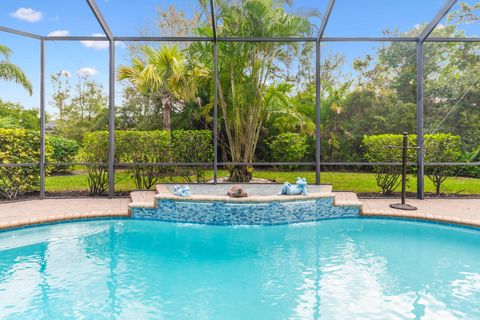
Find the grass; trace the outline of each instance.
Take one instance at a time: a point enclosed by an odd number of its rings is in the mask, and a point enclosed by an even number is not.
[[[344,190],[353,191],[359,193],[380,193],[381,189],[376,184],[374,173],[346,172],[321,172],[321,184],[332,184],[335,190]],[[86,174],[82,173],[77,175],[50,176],[46,178],[46,192],[59,192],[88,191],[88,183]],[[451,177],[446,180],[442,186],[442,193],[465,195],[471,194],[480,195],[480,179],[459,177]],[[267,179],[282,183],[287,181],[294,182],[298,176],[306,177],[308,182],[312,184],[315,180],[315,172],[311,171],[306,171],[284,172],[278,171],[256,170],[253,177]],[[126,171],[118,171],[115,176],[115,190],[119,192],[127,192],[136,189],[134,181]],[[416,176],[409,175],[407,183],[407,191],[411,192],[415,192],[416,188]],[[433,184],[426,176],[425,181],[425,191],[428,193],[434,193],[435,189]],[[181,177],[176,177],[172,180],[169,176],[161,180],[161,182],[183,183]],[[219,170],[219,177],[224,177],[228,175],[228,172],[224,170]],[[211,171],[207,173],[208,180],[214,176]],[[398,187],[396,191],[400,191]]]

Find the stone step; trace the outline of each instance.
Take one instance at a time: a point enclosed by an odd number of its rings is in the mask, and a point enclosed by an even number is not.
[[[216,195],[221,196],[226,195],[227,191],[234,185],[232,184],[189,184],[192,195]],[[283,184],[257,184],[239,183],[238,185],[242,187],[250,196],[271,196],[276,195],[281,188]],[[307,187],[309,193],[332,193],[332,185],[311,185]],[[173,187],[173,185],[158,184],[156,187],[156,194],[170,194]]]
[[[320,185],[321,189],[321,192],[330,193],[332,193],[332,189],[333,189],[332,185]]]
[[[161,194],[165,193],[169,193],[170,192],[166,186],[166,185],[161,184],[157,184],[156,187],[155,193],[157,194],[161,193]]]
[[[354,192],[333,192],[334,196],[335,194],[334,206],[361,206],[362,204],[359,200],[357,196]]]
[[[151,208],[155,208],[155,203],[154,199],[156,192],[154,191],[134,191],[130,193],[131,201],[132,202],[128,205],[131,207]]]
[[[335,206],[361,206],[362,204],[359,200],[356,194],[352,192],[332,192],[332,185],[322,185],[320,186],[315,186],[317,192],[329,194],[333,194],[335,196],[334,203]],[[138,191],[132,192],[132,202],[143,203],[144,207],[147,203],[151,206],[155,205],[154,204],[154,198],[155,194],[159,194],[171,196],[171,193],[168,186],[159,183],[156,187],[156,191]],[[212,196],[222,196],[219,194],[209,194]],[[194,195],[193,198],[195,198],[198,196],[203,197],[200,195]],[[212,189],[215,189],[215,185],[211,185]],[[249,198],[244,198],[243,200],[248,201]],[[252,200],[252,197],[249,199]]]

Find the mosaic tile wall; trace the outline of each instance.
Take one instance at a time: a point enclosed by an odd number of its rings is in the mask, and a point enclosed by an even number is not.
[[[189,223],[198,223],[222,225],[264,225],[294,223],[312,221],[329,218],[350,217],[354,217],[359,216],[360,207],[356,206],[345,206],[333,207],[333,198],[320,198],[315,200],[280,202],[252,203],[199,202],[167,200],[157,200],[157,208],[132,208],[132,217],[136,219],[153,219],[172,222]]]

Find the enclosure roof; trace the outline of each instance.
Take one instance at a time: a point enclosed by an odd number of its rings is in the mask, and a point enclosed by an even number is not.
[[[463,33],[450,38],[430,37],[432,32],[440,30],[452,22],[448,14],[459,10],[464,3],[471,5],[477,0],[456,1],[458,0],[404,0],[400,1],[384,0],[314,0],[279,1],[279,8],[308,18],[312,30],[307,34],[278,34],[273,37],[268,36],[250,37],[241,34],[242,29],[238,29],[238,34],[222,34],[221,17],[222,4],[235,4],[240,0],[139,0],[135,1],[119,0],[2,0],[2,19],[0,23],[0,30],[34,38],[50,40],[82,40],[103,41],[107,40],[130,41],[188,41],[192,40],[227,41],[419,41],[457,41],[477,41],[480,28],[479,23],[464,23],[456,21],[462,28]],[[210,27],[210,35],[199,37],[196,31],[200,27]],[[159,14],[171,23],[169,29],[159,23],[157,18]],[[175,21],[184,21],[183,17],[189,21],[189,26],[182,23],[175,24]]]

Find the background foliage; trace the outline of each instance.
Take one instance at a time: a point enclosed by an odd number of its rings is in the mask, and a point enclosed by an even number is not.
[[[252,162],[314,160],[316,111],[315,46],[310,43],[238,42],[218,42],[219,161]],[[115,119],[117,132],[116,161],[121,163],[169,161],[184,162],[211,162],[213,151],[211,144],[213,127],[213,46],[211,42],[172,42],[149,44],[126,44],[131,63],[120,67],[119,71],[128,71],[121,87],[122,99],[117,99]],[[359,53],[353,58],[353,50],[334,51],[327,43],[322,43],[321,108],[320,132],[323,169],[330,169],[327,162],[374,161],[399,161],[398,151],[385,149],[386,144],[400,144],[398,135],[403,132],[414,133],[416,129],[415,115],[416,83],[416,43],[390,42],[376,46],[367,53]],[[480,150],[480,43],[459,42],[429,42],[425,44],[425,129],[426,161],[455,162],[478,162]],[[108,138],[104,135],[108,127],[108,97],[102,85],[89,76],[82,76],[73,85],[67,72],[59,71],[51,76],[52,94],[49,104],[54,111],[46,119],[54,125],[49,135],[71,139],[52,138],[52,162],[67,162],[72,159],[104,164],[87,167],[90,193],[97,194],[106,192],[106,164],[108,160]],[[309,19],[318,16],[318,12],[297,12],[289,7],[290,1],[269,0],[215,1],[219,36],[266,37],[311,36],[317,31]],[[180,35],[213,36],[210,21],[198,22],[198,15],[209,16],[207,2],[200,1],[202,11],[193,16],[175,7],[159,8],[157,19],[151,23],[153,30],[140,30],[141,34],[158,33]],[[135,180],[135,187],[143,189],[167,177],[172,181],[207,181],[209,176],[206,166],[188,166],[177,168],[166,166],[118,166],[117,172]],[[0,128],[39,130],[38,110],[0,99]],[[444,37],[463,37],[468,36],[458,27],[459,23],[478,23],[477,7],[462,3],[460,11],[451,13],[442,28],[436,28],[431,36]],[[479,178],[479,166],[458,167],[426,166],[426,172],[436,185],[434,193],[440,192],[446,176]],[[231,167],[228,178],[232,181],[247,181],[256,176],[279,178],[274,171],[299,168],[264,168],[272,173],[256,172],[246,166]],[[2,63],[15,72],[0,74],[0,78],[18,82],[30,94],[31,88],[20,69],[11,64],[11,49],[0,46]],[[398,183],[398,167],[373,167],[384,194],[392,193]],[[417,36],[421,25],[404,32],[384,31],[391,36]],[[333,167],[339,170],[371,172],[372,167]],[[79,168],[64,168],[77,174]],[[163,130],[172,130],[168,136]]]

